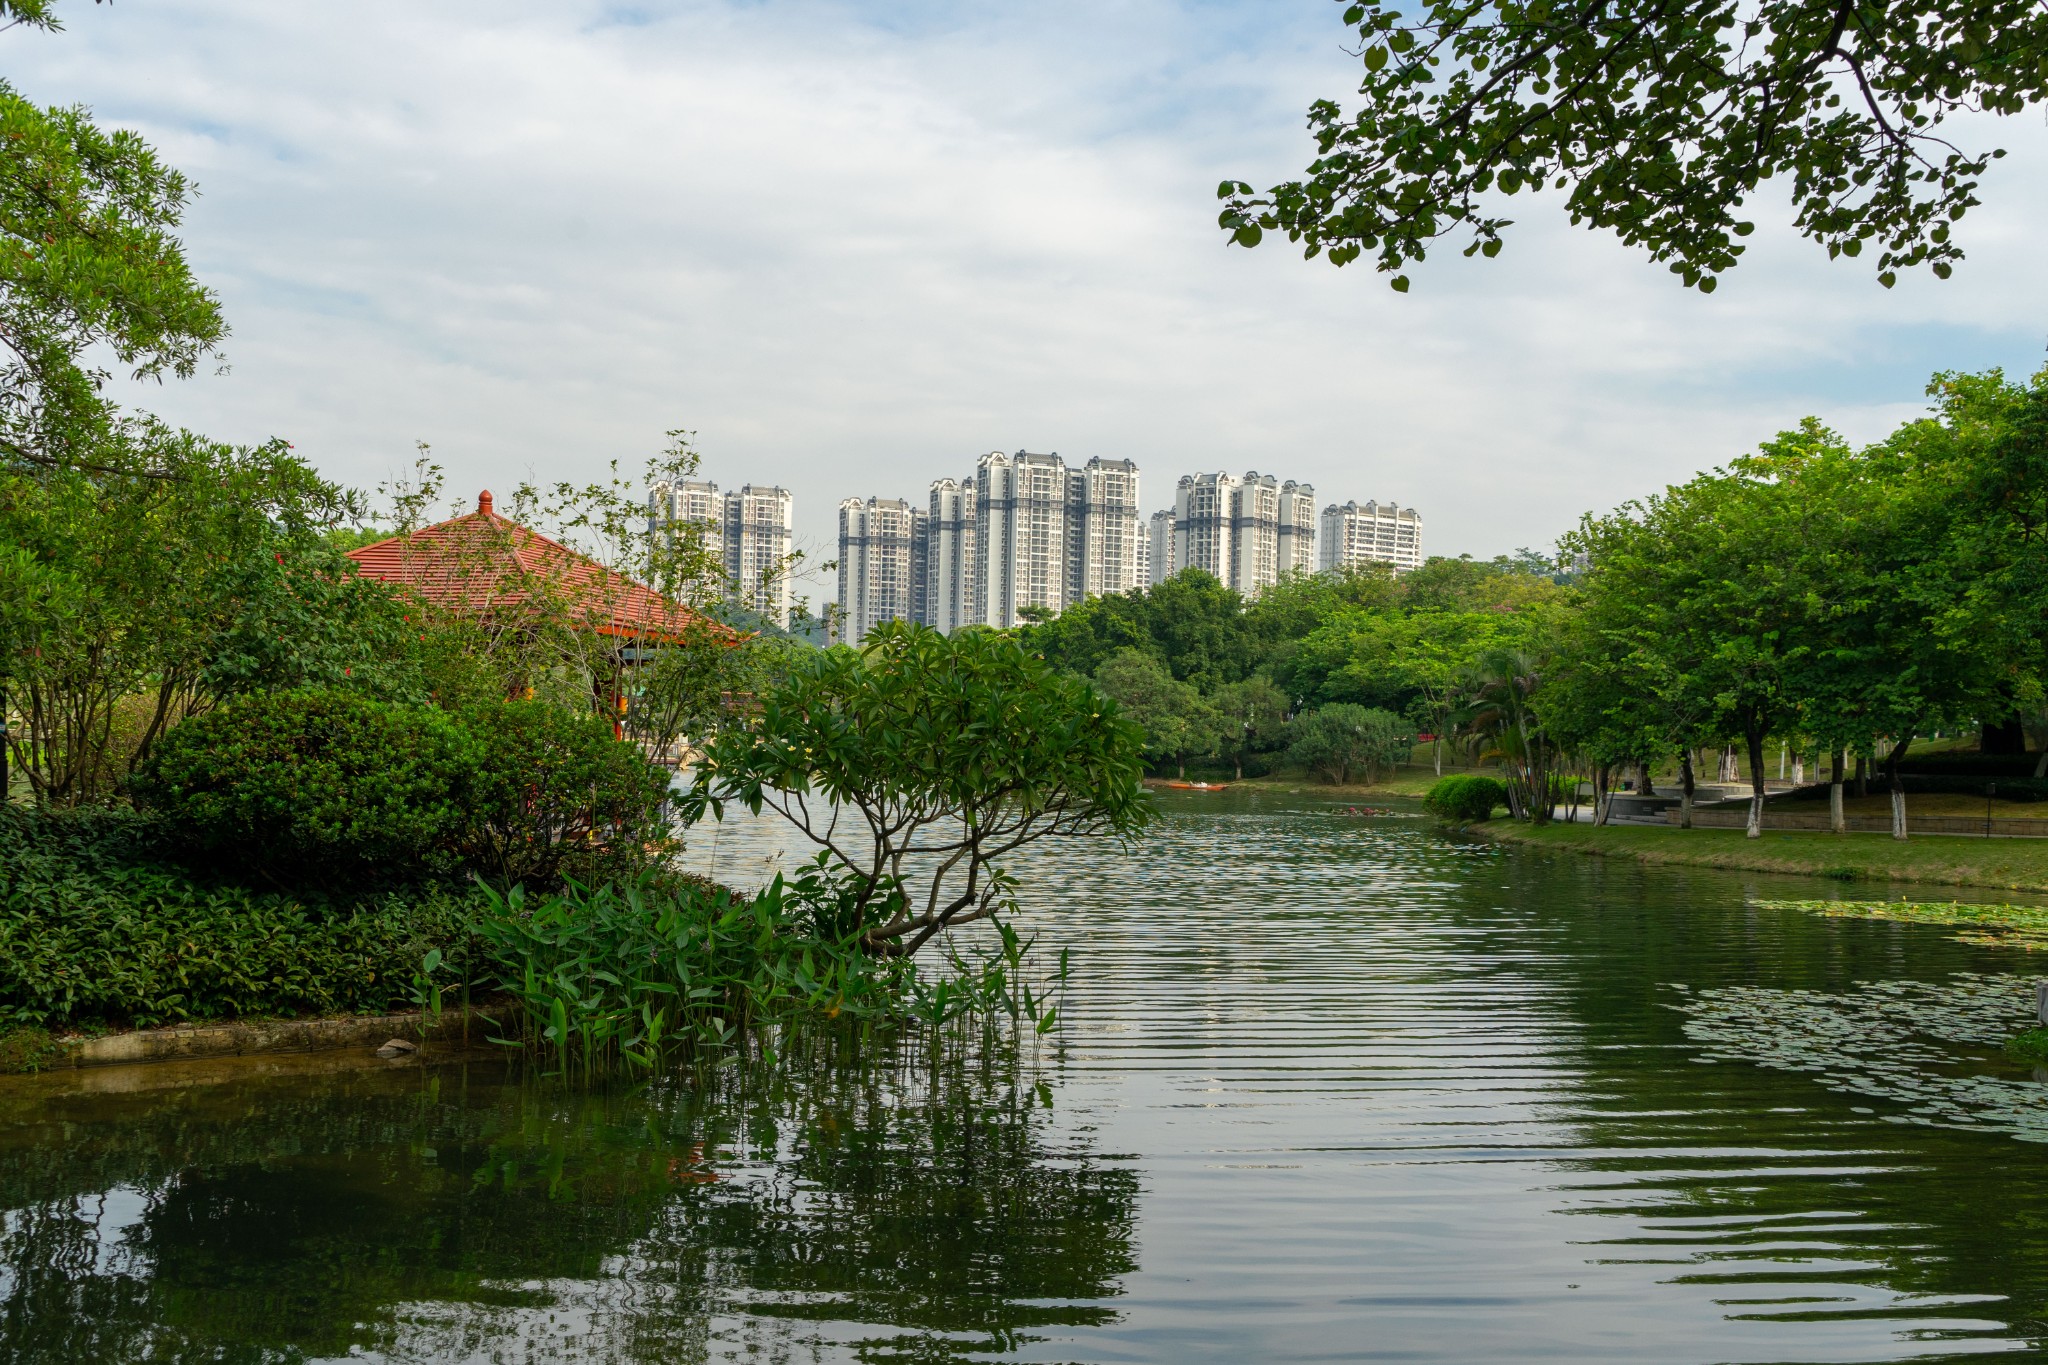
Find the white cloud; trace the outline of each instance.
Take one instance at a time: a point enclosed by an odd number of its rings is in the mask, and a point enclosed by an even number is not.
[[[1158,505],[1183,471],[1251,467],[1314,481],[1325,497],[1393,497],[1423,509],[1432,551],[1485,553],[1549,539],[1578,516],[1735,454],[1809,410],[1870,436],[1911,408],[1928,368],[2033,363],[2044,269],[2025,239],[2043,213],[2044,134],[2032,119],[1993,130],[2019,153],[1995,169],[1959,280],[1878,290],[1864,264],[1836,262],[1765,223],[1752,259],[1704,299],[1610,240],[1572,230],[1536,199],[1498,261],[1430,260],[1405,298],[1369,272],[1226,248],[1213,225],[1215,181],[1284,177],[1305,157],[1300,109],[1353,83],[1331,7],[1175,3],[854,9],[824,4],[651,5],[643,22],[594,4],[491,3],[304,5],[197,0],[71,9],[69,33],[4,38],[19,88],[141,129],[203,186],[187,245],[234,324],[233,373],[138,394],[145,406],[226,439],[283,434],[341,479],[374,484],[429,439],[463,489],[649,454],[667,426],[696,427],[712,478],[782,482],[797,492],[800,531],[823,542],[845,494],[912,495],[994,446],[1136,458]]]

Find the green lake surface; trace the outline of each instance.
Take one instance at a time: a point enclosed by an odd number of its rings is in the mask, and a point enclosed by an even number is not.
[[[1861,985],[2048,970],[2023,952],[1955,943],[1941,927],[1821,917],[1753,902],[1878,892],[1798,879],[1624,863],[1494,846],[1443,831],[1411,810],[1376,813],[1314,795],[1172,794],[1142,847],[1062,842],[1023,861],[1027,929],[1074,954],[1064,1030],[1048,1040],[957,1049],[935,1064],[919,1044],[828,1033],[787,1040],[780,1062],[685,1067],[645,1085],[565,1086],[491,1053],[412,1064],[309,1059],[18,1078],[0,1083],[0,1359],[9,1362],[531,1361],[1405,1361],[1853,1362],[2043,1354],[2048,1312],[2048,1144],[1818,1071],[1702,1047],[1679,1006],[1731,986],[1851,996]],[[779,827],[743,818],[692,835],[692,861],[744,886],[797,856]],[[2007,1112],[2038,1094],[2048,1136],[2048,1081],[1967,1048],[1927,1065],[1998,1078]]]

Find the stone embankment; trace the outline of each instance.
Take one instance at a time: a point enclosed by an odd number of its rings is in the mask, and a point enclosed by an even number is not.
[[[95,1037],[58,1037],[38,1064],[41,1070],[96,1067],[152,1062],[375,1048],[393,1039],[431,1043],[481,1043],[505,1027],[516,1007],[497,1003],[463,1010],[450,1008],[436,1020],[415,1013],[286,1020],[235,1021],[138,1030]]]

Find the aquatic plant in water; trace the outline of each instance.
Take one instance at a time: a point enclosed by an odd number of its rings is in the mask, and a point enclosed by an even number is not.
[[[1830,917],[1862,918],[1963,927],[1964,932],[1951,936],[1955,941],[1986,946],[2012,947],[2030,950],[2048,948],[2048,907],[2001,904],[1932,903],[1877,901],[1761,900],[1752,902],[1760,908],[1794,910]]]
[[[495,984],[520,1002],[523,1037],[566,1068],[603,1069],[618,1061],[649,1068],[672,1046],[731,1049],[750,1026],[808,1018],[922,1026],[934,1041],[954,1025],[992,1027],[1000,1017],[1041,1034],[1056,1028],[1058,996],[1036,991],[1023,966],[1031,945],[999,920],[997,946],[976,953],[942,939],[942,961],[922,970],[909,959],[865,952],[858,923],[846,927],[841,907],[854,894],[845,877],[822,858],[752,894],[656,874],[529,897],[521,886],[503,894],[484,888],[490,909],[478,926],[502,973]],[[445,988],[432,980],[436,963],[421,962],[428,1004]],[[1064,986],[1067,959],[1063,953],[1055,986]]]
[[[2004,1132],[2026,1141],[2048,1142],[2048,1084],[2013,1076],[2014,1062],[2002,1051],[2009,1040],[2035,1022],[2035,978],[2020,975],[1965,973],[1940,982],[1891,981],[1872,983],[1839,993],[1757,987],[1722,987],[1696,991],[1673,985],[1684,997],[1673,1006],[1689,1016],[1683,1030],[1709,1060],[1748,1062],[1778,1070],[1812,1073],[1830,1090],[1891,1100],[1906,1105],[1906,1111],[1883,1116],[1893,1122]]]

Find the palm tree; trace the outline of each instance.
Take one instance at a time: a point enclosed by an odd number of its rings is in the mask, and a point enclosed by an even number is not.
[[[1466,671],[1460,689],[1467,699],[1456,715],[1457,731],[1472,748],[1475,763],[1499,762],[1505,772],[1512,816],[1540,824],[1550,821],[1554,799],[1552,773],[1556,760],[1555,747],[1545,735],[1533,701],[1543,681],[1544,661],[1522,649],[1492,649],[1480,655]]]

